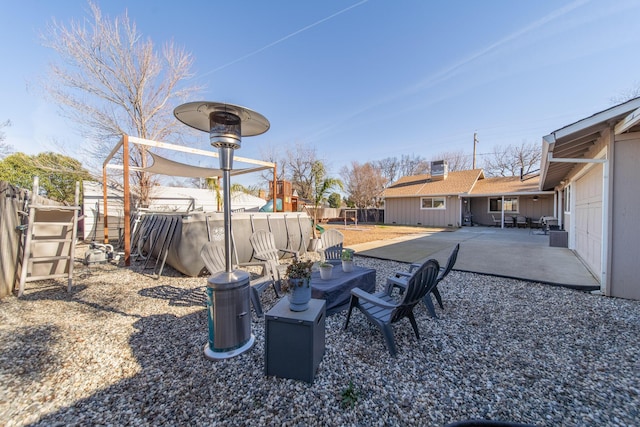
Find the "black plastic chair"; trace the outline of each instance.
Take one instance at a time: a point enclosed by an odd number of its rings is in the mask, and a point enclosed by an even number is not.
[[[451,271],[457,260],[458,253],[460,248],[459,242],[454,248],[449,257],[446,266],[440,268],[439,274],[436,283],[431,292],[435,297],[441,309],[444,309],[442,298],[437,286],[449,273]],[[426,295],[423,301],[433,318],[437,318],[433,304],[430,299],[430,295]],[[396,277],[407,277],[415,268],[419,268],[421,264],[417,263],[412,263],[409,267],[409,273],[400,272],[396,272]],[[402,287],[402,280],[396,284],[400,287]]]
[[[435,260],[428,260],[408,278],[405,290],[400,301],[396,301],[391,295],[392,285],[388,285],[386,291],[375,294],[371,294],[359,288],[351,289],[351,296],[350,305],[344,327],[346,331],[351,314],[354,307],[358,308],[367,318],[370,322],[377,326],[384,335],[386,345],[391,355],[395,357],[397,353],[391,325],[405,318],[409,319],[417,339],[420,338],[416,321],[412,310],[431,290],[436,283],[440,264]]]

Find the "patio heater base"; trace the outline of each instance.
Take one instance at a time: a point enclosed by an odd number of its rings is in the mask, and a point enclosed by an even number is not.
[[[217,360],[221,360],[233,357],[238,355],[250,349],[253,345],[255,341],[255,338],[253,334],[251,334],[250,339],[242,346],[233,350],[227,351],[214,351],[210,349],[209,343],[205,344],[204,349],[204,354],[207,359],[216,361]]]

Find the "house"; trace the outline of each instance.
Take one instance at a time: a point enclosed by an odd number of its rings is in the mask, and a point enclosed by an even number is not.
[[[474,224],[485,225],[494,225],[494,217],[502,228],[514,224],[514,218],[521,216],[535,222],[542,216],[551,216],[553,212],[553,191],[541,191],[539,187],[539,176],[529,177],[508,177],[486,178],[482,169],[448,172],[446,161],[432,162],[432,174],[409,176],[400,179],[386,189],[383,194],[385,201],[385,223],[392,224],[433,226],[438,227],[455,227]]]
[[[554,192],[559,223],[568,231],[568,245],[582,260],[600,282],[603,295],[640,300],[640,283],[638,279],[638,267],[640,263],[640,252],[637,248],[640,237],[640,228],[636,222],[640,204],[637,187],[640,180],[640,98],[635,98],[559,129],[543,137],[540,189]]]
[[[479,179],[471,191],[463,199],[463,203],[467,205],[466,212],[471,213],[474,224],[487,225],[494,225],[494,218],[500,221],[503,227],[514,218],[525,218],[528,226],[536,225],[541,217],[548,216],[554,216],[554,200],[552,191],[540,191],[539,186],[539,175],[530,176],[495,177]]]

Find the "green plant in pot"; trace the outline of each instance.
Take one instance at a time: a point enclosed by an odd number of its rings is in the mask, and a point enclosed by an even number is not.
[[[323,262],[319,264],[319,268],[321,279],[326,280],[331,279],[333,267],[333,265],[327,262]]]
[[[313,262],[310,260],[305,261],[294,259],[287,267],[282,289],[289,294],[290,309],[293,311],[304,311],[308,308],[311,297],[311,286],[310,284]]]
[[[350,249],[344,249],[341,254],[342,266],[343,271],[346,272],[351,272],[353,271],[354,261],[353,256],[354,258],[354,251]]]

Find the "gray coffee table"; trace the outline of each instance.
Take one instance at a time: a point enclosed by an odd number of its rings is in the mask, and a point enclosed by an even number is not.
[[[326,312],[328,316],[348,308],[350,300],[350,290],[357,287],[369,292],[374,292],[376,284],[376,270],[359,266],[355,266],[352,272],[346,273],[342,271],[341,264],[335,264],[333,270],[331,279],[327,280],[321,279],[319,271],[314,271],[311,278],[312,296],[314,298],[326,300]]]

